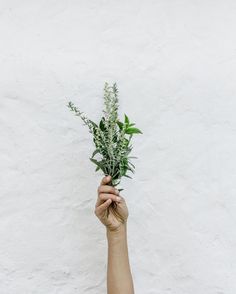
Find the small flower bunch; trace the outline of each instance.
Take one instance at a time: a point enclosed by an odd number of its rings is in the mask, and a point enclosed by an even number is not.
[[[137,157],[130,156],[130,153],[133,147],[131,144],[132,135],[137,134],[143,134],[140,130],[136,128],[134,123],[131,123],[127,115],[124,115],[124,120],[122,123],[118,118],[118,90],[115,82],[111,87],[106,81],[104,88],[104,104],[105,108],[103,111],[103,115],[98,125],[92,121],[71,102],[67,105],[71,111],[75,113],[75,115],[80,117],[89,130],[93,137],[93,141],[95,145],[95,149],[90,159],[96,166],[96,171],[101,170],[106,175],[110,175],[112,178],[111,185],[116,186],[119,184],[122,177],[132,178],[126,173],[130,172],[134,173],[135,166],[130,160]]]

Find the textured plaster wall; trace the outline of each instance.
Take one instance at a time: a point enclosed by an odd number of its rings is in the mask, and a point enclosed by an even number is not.
[[[93,214],[97,187],[102,175],[94,173],[94,167],[88,159],[93,149],[92,141],[86,128],[64,106],[70,98],[95,120],[99,119],[102,108],[103,81],[117,82],[120,90],[120,114],[127,113],[143,131],[143,135],[135,138],[133,155],[138,156],[135,178],[123,180],[124,194],[130,209],[129,230],[130,260],[137,294],[236,294],[236,288],[236,114],[236,33],[236,1],[221,1],[166,0],[152,1],[107,1],[103,0],[77,1],[6,1],[0,0],[0,232],[0,294],[101,294],[106,292],[106,246],[105,231]]]

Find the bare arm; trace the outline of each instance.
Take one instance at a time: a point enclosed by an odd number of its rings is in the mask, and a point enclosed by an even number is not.
[[[132,279],[129,262],[127,240],[126,225],[122,225],[118,232],[113,232],[107,231],[108,245],[108,259],[107,278],[107,282],[108,294],[120,294],[122,293],[133,294],[134,292]]]
[[[127,239],[127,226],[128,210],[124,198],[119,195],[119,191],[112,187],[107,185],[110,181],[112,177],[108,176],[103,178],[98,189],[98,199],[96,204],[95,213],[100,220],[106,227],[106,231],[108,243],[108,255],[107,278],[107,284],[108,294],[134,294],[133,282],[129,263]]]

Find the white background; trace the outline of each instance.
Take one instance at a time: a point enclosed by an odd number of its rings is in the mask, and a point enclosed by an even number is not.
[[[88,160],[94,148],[90,135],[79,119],[73,116],[65,106],[70,99],[74,102],[96,122],[101,116],[104,81],[117,82],[120,92],[120,117],[126,112],[144,133],[135,137],[133,154],[139,157],[135,162],[136,172],[133,180],[125,179],[122,184],[130,212],[128,228],[130,259],[137,294],[236,294],[236,199],[236,85],[235,81],[236,65],[236,2],[228,0],[222,1],[166,0],[152,1],[76,0],[0,1],[0,294],[106,294],[106,253],[107,247],[104,229],[94,216],[96,190],[102,175],[94,172],[95,166]]]

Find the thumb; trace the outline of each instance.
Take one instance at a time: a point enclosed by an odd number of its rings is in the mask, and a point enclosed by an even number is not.
[[[110,175],[103,177],[103,178],[101,182],[101,185],[105,185],[109,183],[111,181],[112,177]]]

